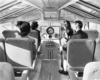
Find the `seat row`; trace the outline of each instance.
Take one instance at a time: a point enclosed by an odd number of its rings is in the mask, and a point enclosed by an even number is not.
[[[79,66],[77,67],[81,66],[79,67],[84,67],[86,63],[93,61],[100,61],[100,38],[95,39],[97,40],[83,39],[74,39],[69,41],[68,46],[67,55],[66,56],[68,60],[68,63],[70,63],[70,66],[76,67]]]
[[[33,56],[33,52],[34,52],[32,48],[32,44],[34,44],[34,40],[31,40],[27,38],[8,38],[5,40],[1,38],[0,39],[0,62],[4,62],[9,60],[10,59],[14,59],[12,58],[16,59],[20,58],[23,59],[25,59],[20,57],[23,56],[29,57],[28,59],[26,57],[25,60],[27,59],[28,62],[30,59],[29,58],[31,58]],[[28,63],[28,65],[31,65],[32,61],[31,63]],[[18,64],[20,62],[19,60]]]
[[[99,32],[96,30],[84,30],[85,34],[86,32],[88,36],[88,39],[96,40],[94,39],[98,38]]]
[[[64,59],[67,59],[68,65],[67,66],[65,65],[67,68],[69,72],[69,75],[73,77],[71,77],[72,79],[73,80],[74,80],[76,75],[76,72],[83,72],[84,68],[87,63],[96,61],[100,61],[100,38],[95,39],[97,40],[85,39],[73,39],[69,40],[67,48],[67,54],[65,54],[63,55],[67,58]],[[73,76],[71,75],[75,75]]]
[[[7,38],[6,40],[2,39],[0,39],[0,62],[4,62],[5,65],[5,62],[10,63],[13,67],[16,74],[20,72],[21,73],[23,73],[23,76],[28,75],[28,72],[29,74],[30,70],[34,70],[35,66],[36,58],[36,53],[32,50],[34,50],[32,46],[33,46],[34,40],[31,40],[27,38]],[[12,80],[14,79],[9,79]]]
[[[10,38],[14,38],[18,35],[18,31],[14,30],[4,30],[2,33],[5,39]],[[30,37],[35,39],[35,44],[37,48],[39,44],[37,43],[39,43],[38,40],[39,35],[38,37],[38,32],[34,30],[31,30],[29,34]]]

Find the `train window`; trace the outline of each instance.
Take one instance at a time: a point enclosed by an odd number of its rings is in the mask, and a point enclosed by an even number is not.
[[[100,24],[89,22],[89,30],[97,30],[99,33],[100,36]]]
[[[52,30],[50,27],[50,34],[52,34],[52,39],[56,39],[60,38],[59,34],[60,36],[60,26],[52,26]],[[47,32],[48,27],[46,26],[42,26],[41,29],[41,38],[44,39],[49,39],[49,34]]]
[[[9,4],[16,1],[17,0],[5,0],[7,1],[3,0],[0,0],[0,7],[4,6],[5,5]]]
[[[9,23],[0,24],[0,37],[3,37],[2,32],[5,30],[18,30],[18,29],[13,23],[9,22]]]
[[[52,12],[48,11],[45,11],[44,14],[44,19],[47,19],[45,20],[49,19],[53,19],[57,20],[58,16],[58,15],[57,11],[50,11]]]

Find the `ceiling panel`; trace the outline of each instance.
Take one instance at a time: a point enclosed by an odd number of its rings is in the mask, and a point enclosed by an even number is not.
[[[34,9],[35,9],[35,8],[27,4],[23,3],[18,3],[20,4],[17,4],[4,10],[0,12],[0,19],[5,18],[5,17],[15,15],[16,17],[16,13],[21,12],[24,10],[24,11],[28,9],[30,10],[31,8]]]
[[[100,8],[100,0],[82,0],[88,3],[92,4]]]
[[[79,19],[83,21],[85,18],[83,16],[76,13],[74,13],[68,10],[61,10],[61,14],[60,17],[61,19],[65,19],[70,21],[73,22]]]
[[[43,4],[42,0],[26,0],[27,2],[34,6],[34,5],[40,8],[43,8]]]
[[[71,6],[71,7],[81,10],[84,12],[96,17],[100,18],[100,12],[99,11],[89,7],[76,3],[72,5]],[[70,6],[69,5],[69,7],[70,7]]]
[[[7,17],[15,17],[20,16],[27,13],[31,12],[35,10],[35,8],[32,7],[26,8],[15,13]]]
[[[57,9],[64,5],[65,4],[71,0],[27,0],[28,2],[34,5],[35,5],[40,8],[43,9],[47,7],[48,8],[52,7]]]
[[[0,7],[2,7],[3,6],[11,3],[16,1],[18,0],[0,0]]]
[[[74,6],[77,8],[90,13],[90,12],[94,10],[92,9],[80,4],[75,3],[71,5]]]
[[[29,12],[22,15],[18,17],[19,20],[30,21],[37,20],[41,19],[41,14],[39,10],[35,9],[35,10]]]
[[[31,16],[38,18],[35,16],[39,15],[40,18],[41,15],[39,9],[44,10],[48,10],[46,9],[50,10],[50,9],[52,10],[53,9],[57,11],[59,8],[64,9],[68,10],[67,11],[72,13],[72,12],[77,15],[90,19],[99,19],[100,17],[100,0],[79,0],[80,3],[76,2],[78,3],[73,3],[66,7],[65,7],[69,2],[73,2],[75,0],[0,0],[0,19],[14,18],[15,16],[15,18],[19,16],[24,14],[25,15],[26,15],[28,19],[28,15],[29,16],[33,17]],[[21,2],[16,4],[13,5],[10,4],[12,4],[16,2]],[[37,10],[35,14],[34,8],[35,9]],[[47,16],[50,14],[51,16],[51,13],[48,13]],[[55,14],[52,16],[55,17]],[[64,6],[63,8],[61,7]],[[23,17],[22,19],[24,19]],[[7,5],[10,5],[10,6]]]
[[[92,15],[87,12],[84,11],[74,7],[70,6],[69,5],[66,9],[73,12],[74,13],[76,13],[86,18],[91,19],[95,19],[93,18],[98,19],[99,19],[99,18]]]
[[[10,15],[12,15],[18,12],[22,11],[27,8],[30,8],[30,6],[25,6],[27,7],[19,8],[14,8],[10,10],[10,9],[4,11],[0,13],[1,15],[0,14],[0,19],[4,17],[6,17]]]
[[[4,18],[0,20],[0,23],[4,23],[11,22],[15,21],[15,22],[20,20],[23,21],[30,21],[37,20],[41,19],[41,15],[39,10],[35,9],[37,10],[33,10],[32,12],[32,10],[23,14],[21,13],[15,17],[11,17],[13,16],[14,16],[14,15]],[[21,14],[22,14],[22,15],[21,16]]]
[[[57,9],[58,9],[69,2],[71,0],[56,0],[55,5],[56,7],[57,5]]]

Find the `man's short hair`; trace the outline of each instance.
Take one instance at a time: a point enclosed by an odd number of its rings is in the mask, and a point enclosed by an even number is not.
[[[23,21],[17,21],[16,27],[17,26],[19,26],[23,24],[25,22]]]
[[[37,21],[33,21],[31,25],[32,30],[36,30],[34,29],[38,28],[38,22]]]
[[[83,25],[82,21],[78,20],[74,22],[76,23],[74,24],[78,23],[79,25],[80,30],[83,26]]]
[[[30,24],[28,22],[24,22],[21,26],[20,29],[21,33],[20,34],[22,37],[28,35],[30,31]]]

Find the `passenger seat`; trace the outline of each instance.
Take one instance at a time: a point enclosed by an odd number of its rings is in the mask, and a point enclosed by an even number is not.
[[[68,67],[69,75],[71,76],[71,80],[77,80],[75,79],[79,78],[79,74],[78,76],[79,72],[83,72],[85,66],[88,62],[92,62],[94,50],[95,48],[95,44],[93,40],[83,39],[71,39],[70,41],[69,39],[67,51],[67,55],[66,55],[68,63]]]
[[[100,61],[100,37],[99,37],[94,41],[96,41],[96,45],[94,55],[93,61]]]
[[[87,63],[84,69],[83,79],[81,80],[100,80],[100,62],[89,62],[91,63]]]
[[[83,39],[71,39],[68,44],[67,56],[66,54],[68,61],[68,62],[70,66],[70,67],[74,68],[75,67],[84,67],[86,63],[91,62],[93,57],[94,50],[95,44],[93,40]]]
[[[38,49],[38,42],[39,44],[38,39],[38,32],[34,30],[31,30],[29,34],[29,36],[31,36],[34,40],[35,38],[35,44]]]
[[[1,38],[0,39],[0,62],[6,62],[6,57],[5,46],[4,47],[5,40]]]
[[[1,33],[4,35],[5,39],[8,38],[15,38],[16,36],[17,33],[18,35],[18,31],[14,30],[15,31],[11,30],[5,30]]]
[[[96,40],[94,39],[98,38],[98,34],[99,34],[97,30],[84,30],[85,34],[86,32],[88,36],[88,39]]]
[[[27,76],[28,73],[24,71],[21,76],[22,77],[16,77],[14,74],[14,70],[11,64],[10,64],[6,62],[0,62],[0,80],[27,80],[28,74]]]
[[[9,63],[5,62],[0,62],[0,80],[15,80],[13,68]]]
[[[31,40],[27,38],[7,38],[5,42],[5,45],[7,57],[7,62],[9,62],[14,68],[16,72],[20,72],[24,70],[34,70],[35,63],[36,57],[36,53],[32,53],[35,52],[32,50],[34,50],[32,46],[32,40]]]

